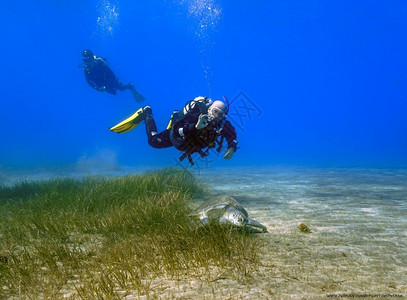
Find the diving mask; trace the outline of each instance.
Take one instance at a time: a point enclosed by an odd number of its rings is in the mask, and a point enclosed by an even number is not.
[[[222,120],[225,116],[226,107],[224,103],[218,100],[216,101],[214,101],[212,105],[208,108],[208,120],[209,122],[214,121],[218,121]]]

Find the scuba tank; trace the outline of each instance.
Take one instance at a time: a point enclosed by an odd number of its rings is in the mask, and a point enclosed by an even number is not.
[[[201,97],[196,97],[195,99],[188,101],[182,109],[181,111],[177,110],[173,111],[169,122],[166,129],[170,129],[177,122],[181,120],[196,106],[198,106],[201,113],[206,112],[208,107],[212,104],[212,100],[206,97],[203,97],[199,96]]]

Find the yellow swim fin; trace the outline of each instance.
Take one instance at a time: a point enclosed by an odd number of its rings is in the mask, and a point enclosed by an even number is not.
[[[125,133],[132,130],[138,126],[144,118],[143,109],[144,108],[141,108],[138,110],[132,115],[128,118],[114,126],[109,129],[112,131],[121,134],[121,133]]]

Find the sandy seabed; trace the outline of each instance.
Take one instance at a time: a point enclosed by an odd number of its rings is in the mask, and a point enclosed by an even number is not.
[[[309,234],[303,233],[297,229],[297,223],[285,224],[271,224],[265,221],[268,211],[250,211],[252,217],[266,224],[269,229],[269,233],[263,234],[262,238],[266,241],[266,246],[261,256],[261,263],[259,268],[255,270],[247,270],[248,275],[242,274],[238,280],[232,279],[233,270],[225,274],[214,268],[211,273],[211,279],[207,274],[201,278],[197,276],[187,276],[174,280],[159,279],[151,282],[151,293],[147,296],[136,297],[142,299],[158,298],[201,299],[300,299],[353,298],[372,298],[381,299],[394,298],[401,299],[407,297],[407,275],[406,260],[402,261],[386,252],[386,248],[390,246],[385,240],[375,239],[370,236],[353,236],[351,241],[348,236],[344,236],[327,231],[322,228],[316,228]],[[126,299],[134,299],[134,295],[127,295]]]
[[[256,169],[247,169],[214,170],[200,171],[198,178],[212,189],[214,195],[231,195],[249,211],[249,216],[267,226],[269,232],[260,236],[265,244],[262,254],[260,266],[254,270],[249,267],[245,274],[238,274],[232,269],[226,275],[213,268],[211,278],[187,277],[171,280],[160,279],[152,284],[152,295],[161,298],[204,299],[321,299],[331,298],[358,299],[368,298],[385,299],[394,298],[401,299],[407,297],[407,172],[402,170],[272,168]],[[301,223],[308,225],[312,229],[310,233],[301,232],[297,227]]]
[[[249,216],[267,226],[269,232],[258,236],[264,243],[257,269],[248,261],[246,270],[231,268],[227,271],[214,268],[191,274],[191,272],[180,273],[177,278],[160,278],[146,281],[150,283],[149,294],[140,296],[136,293],[124,293],[120,295],[125,299],[323,299],[331,298],[358,299],[372,298],[379,299],[407,299],[407,170],[333,169],[285,168],[269,167],[265,168],[239,168],[224,170],[198,170],[197,179],[211,188],[212,196],[225,195],[232,196],[248,210]],[[301,232],[298,228],[299,223],[304,223],[311,229],[310,233]],[[74,293],[66,292],[65,298],[75,297]]]

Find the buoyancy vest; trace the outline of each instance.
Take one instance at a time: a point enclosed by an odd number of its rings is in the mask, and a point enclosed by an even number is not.
[[[173,145],[179,150],[184,152],[179,159],[182,160],[188,157],[189,162],[194,165],[191,155],[198,151],[202,158],[208,155],[209,148],[215,147],[217,142],[218,146],[217,151],[220,152],[223,141],[223,135],[218,141],[218,138],[223,128],[225,121],[224,119],[220,124],[209,124],[208,127],[202,130],[195,136],[182,137],[174,133],[174,130],[180,122],[185,121],[186,118],[190,119],[198,119],[200,114],[206,114],[210,105],[213,103],[212,100],[206,97],[196,97],[195,99],[188,101],[181,111],[174,111],[168,124],[167,129],[170,129],[170,139]],[[207,148],[205,152],[201,149]]]
[[[186,118],[194,118],[194,117],[198,118],[200,114],[204,114],[207,113],[208,109],[212,102],[212,100],[206,97],[196,97],[196,98],[187,102],[183,108],[179,111],[173,111],[170,122],[167,127],[167,129],[170,129],[170,138],[172,143],[178,150],[182,150],[182,147],[185,142],[185,138],[182,137],[174,133],[174,129],[180,122],[185,121]]]

